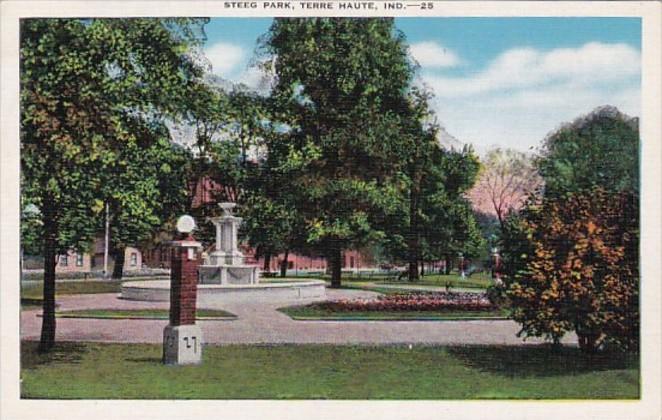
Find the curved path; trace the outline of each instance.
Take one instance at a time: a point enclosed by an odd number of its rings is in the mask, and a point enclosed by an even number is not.
[[[516,337],[519,327],[515,322],[507,320],[499,321],[295,321],[275,309],[304,301],[291,302],[271,303],[227,303],[215,309],[224,309],[237,315],[239,319],[219,321],[197,321],[203,331],[205,344],[299,343],[362,344],[428,343],[433,344],[477,344],[502,345],[539,344],[541,340],[523,340]],[[60,341],[83,341],[141,343],[161,343],[166,320],[125,320],[58,318],[56,339]],[[138,302],[119,299],[117,294],[58,296],[59,310],[112,308],[119,309],[168,308],[169,302]],[[21,313],[21,338],[31,340],[39,339],[41,325],[40,310],[26,310]],[[375,296],[374,292],[354,290],[327,290],[328,299],[333,299]],[[567,339],[568,344],[576,341],[573,335]]]

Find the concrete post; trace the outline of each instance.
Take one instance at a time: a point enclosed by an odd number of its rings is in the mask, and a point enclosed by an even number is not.
[[[169,324],[164,330],[163,353],[163,363],[176,365],[187,364],[197,364],[201,362],[202,346],[202,332],[199,326],[195,325],[197,292],[198,268],[200,261],[197,250],[202,245],[189,235],[186,239],[172,242],[171,274],[170,311]]]

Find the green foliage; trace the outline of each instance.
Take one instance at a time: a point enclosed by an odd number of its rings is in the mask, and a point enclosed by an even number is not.
[[[481,254],[485,245],[478,223],[464,194],[474,181],[478,170],[478,159],[469,147],[459,151],[442,149],[435,143],[430,146],[425,156],[424,165],[420,169],[419,189],[414,188],[415,179],[411,177],[412,173],[405,173],[406,180],[398,198],[400,204],[399,213],[385,221],[388,233],[386,244],[388,254],[395,260],[405,260],[409,259],[412,242],[407,240],[408,236],[417,235],[419,243],[418,259],[422,261],[433,261],[456,255],[461,252],[468,257],[475,257]],[[412,192],[417,195],[415,208],[411,208],[411,202],[414,198]],[[416,218],[411,217],[412,211],[416,211]]]
[[[31,204],[20,203],[22,209],[20,222],[21,246],[24,255],[40,255],[43,250],[42,249],[41,241],[43,234],[43,224],[37,207]]]
[[[436,140],[438,128],[429,109],[430,93],[410,87],[414,68],[408,58],[402,34],[395,32],[391,19],[277,19],[262,43],[263,54],[279,57],[275,62],[276,83],[273,93],[275,108],[285,115],[290,128],[288,149],[280,151],[282,167],[287,170],[300,198],[294,201],[306,224],[308,245],[332,257],[339,249],[364,246],[381,240],[395,259],[408,259],[416,265],[421,258],[463,250],[472,254],[481,242],[478,228],[461,194],[473,184],[478,168],[478,161],[469,149],[458,152],[442,150]]]
[[[522,212],[509,218],[505,224],[502,237],[504,269],[509,296],[515,309],[514,316],[522,325],[522,334],[544,336],[556,341],[568,331],[576,331],[582,349],[590,352],[603,345],[614,345],[622,349],[637,350],[639,337],[639,272],[638,149],[639,137],[636,119],[630,119],[612,107],[603,107],[559,129],[545,140],[543,151],[536,163],[545,184],[542,194],[532,195]]]
[[[228,118],[231,122],[230,127],[230,132],[233,139],[237,142],[240,149],[240,162],[243,166],[247,163],[249,151],[253,148],[254,152],[264,141],[264,137],[269,134],[272,128],[267,119],[272,115],[266,104],[266,99],[255,93],[241,87],[236,88],[229,94],[228,101]]]
[[[437,139],[439,127],[429,105],[432,95],[424,90],[413,88],[408,96],[407,106],[400,109],[402,132],[399,171],[394,185],[398,194],[394,211],[388,213],[383,223],[387,232],[386,249],[395,260],[406,260],[409,265],[409,281],[415,281],[418,277],[418,264],[422,261],[436,260],[461,251],[473,255],[482,245],[478,228],[467,201],[463,196],[464,192],[473,185],[479,166],[478,160],[471,149],[467,147],[459,151],[442,149]]]
[[[430,259],[440,259],[443,255],[462,253],[467,257],[474,257],[480,254],[485,245],[480,230],[469,203],[463,195],[472,186],[477,174],[479,165],[477,157],[470,148],[466,147],[462,151],[446,150],[439,150],[437,161],[430,170],[423,186],[422,210],[424,223],[422,227],[422,235],[429,247]]]
[[[122,205],[138,213],[149,205],[140,200],[153,197],[146,193],[154,179],[135,186],[138,191],[126,192],[135,181],[143,178],[135,164],[145,163],[142,156],[134,156],[156,141],[150,126],[158,115],[181,112],[182,99],[200,74],[199,70],[186,54],[188,44],[193,41],[191,27],[203,22],[186,19],[161,20],[157,19],[26,19],[21,26],[22,103],[21,138],[21,163],[24,176],[22,191],[26,203],[33,203],[44,213],[44,206],[52,207],[45,216],[58,226],[58,251],[62,252],[71,247],[84,248],[96,232],[105,202],[110,197],[133,201]]]
[[[56,254],[71,248],[85,250],[98,230],[105,202],[113,199],[128,216],[143,215],[150,226],[157,222],[149,208],[156,200],[156,179],[142,179],[134,164],[145,164],[142,152],[159,138],[153,132],[164,116],[182,113],[186,105],[185,99],[202,74],[188,47],[200,40],[196,31],[206,21],[199,19],[24,19],[20,27],[21,95],[21,132],[22,202],[37,206],[43,222],[43,251],[45,263],[44,306],[42,349],[47,351],[53,345],[55,330],[54,305],[54,275]],[[131,187],[118,182],[118,177],[130,183],[141,180]],[[125,154],[134,149],[136,156]]]
[[[563,126],[545,139],[541,156],[536,162],[539,171],[545,182],[547,193],[575,191],[599,186],[609,191],[626,191],[639,192],[639,140],[638,119],[626,116],[613,107],[602,107],[583,117],[579,118],[572,123]]]
[[[248,238],[248,243],[262,256],[275,256],[282,252],[295,248],[297,239],[296,235],[301,223],[296,212],[288,201],[286,196],[259,192],[250,192],[242,207],[241,213],[245,220],[242,231]]]
[[[272,92],[273,110],[287,125],[287,147],[279,146],[269,151],[278,154],[280,164],[274,165],[287,171],[291,188],[298,197],[292,201],[305,223],[307,245],[311,250],[325,253],[338,270],[334,284],[339,281],[339,251],[349,247],[358,247],[383,236],[374,219],[375,215],[387,213],[391,205],[388,199],[395,191],[390,182],[400,163],[402,125],[398,111],[406,102],[405,96],[413,73],[402,34],[395,32],[392,19],[315,19],[276,19],[261,43],[262,54],[277,58],[275,65],[276,82]]]
[[[258,210],[247,207],[263,204],[258,198],[263,192],[269,189],[269,170],[262,168],[263,164],[261,155],[266,147],[267,137],[273,134],[270,115],[271,111],[266,105],[267,99],[249,90],[243,85],[235,86],[228,92],[214,85],[215,81],[212,77],[205,86],[198,86],[197,96],[192,100],[183,124],[192,126],[195,138],[195,157],[189,164],[189,181],[191,186],[211,180],[222,188],[214,193],[214,201],[230,201],[239,203],[239,210],[247,220],[242,232],[244,236],[251,231],[255,235],[262,235],[268,227],[260,222],[258,217],[264,215]],[[192,208],[193,193],[189,205],[189,211],[197,220],[206,220],[208,217],[218,215],[220,210],[215,203],[200,203],[196,208]],[[213,242],[215,235],[211,223],[200,223],[196,237],[206,243]],[[264,223],[273,223],[265,219]]]
[[[123,251],[124,247],[141,243],[148,240],[166,224],[173,225],[177,217],[184,213],[188,199],[187,170],[191,157],[187,150],[171,142],[163,128],[160,133],[148,133],[145,144],[127,143],[121,151],[109,178],[106,201],[110,204],[110,236],[112,247]],[[103,229],[100,222],[99,230]]]
[[[610,193],[596,187],[588,193],[569,193],[562,197],[547,197],[537,206],[525,211],[520,231],[525,232],[533,249],[521,259],[526,262],[526,270],[518,272],[509,286],[508,294],[514,306],[513,318],[522,324],[522,332],[527,335],[548,337],[556,342],[568,331],[575,331],[578,335],[580,347],[591,352],[603,344],[612,344],[627,350],[637,350],[639,337],[639,316],[638,217],[638,198],[630,193]]]

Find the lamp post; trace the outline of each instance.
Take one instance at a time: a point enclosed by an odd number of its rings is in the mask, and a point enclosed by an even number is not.
[[[190,216],[184,215],[177,221],[177,230],[179,234],[179,239],[170,243],[172,248],[171,265],[170,307],[169,324],[165,327],[163,337],[163,363],[170,365],[197,364],[201,363],[202,343],[202,330],[195,324],[197,293],[198,269],[200,261],[196,252],[202,245],[194,239],[191,233],[195,227],[195,220]]]

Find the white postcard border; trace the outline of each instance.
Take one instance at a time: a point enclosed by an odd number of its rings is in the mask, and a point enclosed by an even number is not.
[[[304,10],[274,12],[262,9],[225,9],[223,1],[5,1],[0,3],[1,79],[0,204],[0,331],[2,338],[0,349],[0,392],[0,417],[8,419],[91,419],[98,418],[127,419],[183,419],[196,418],[261,419],[266,418],[311,419],[384,419],[407,418],[426,419],[451,417],[455,419],[498,418],[516,419],[561,418],[629,419],[659,419],[661,410],[661,349],[662,292],[661,249],[662,189],[661,71],[662,3],[652,1],[636,2],[540,2],[514,1],[436,2],[433,11],[382,12],[381,16],[457,17],[462,16],[537,16],[617,16],[642,18],[642,113],[641,124],[642,154],[642,232],[641,236],[642,266],[641,298],[642,304],[642,398],[637,401],[474,401],[268,401],[188,400],[166,401],[142,400],[19,400],[18,334],[20,305],[18,279],[19,196],[18,83],[18,19],[22,17],[198,16],[239,17],[278,16],[379,16],[359,11],[317,11],[313,14]]]

